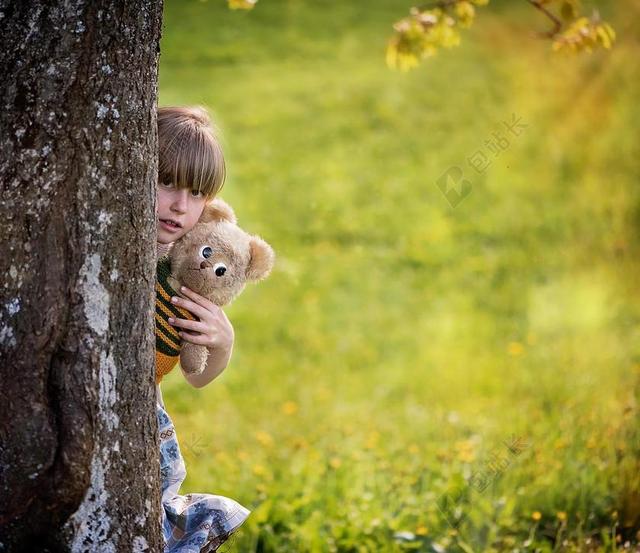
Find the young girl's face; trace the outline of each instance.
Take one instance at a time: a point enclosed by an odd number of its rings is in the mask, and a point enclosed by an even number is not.
[[[157,188],[156,214],[157,218],[157,242],[167,244],[175,241],[184,235],[195,226],[204,208],[207,198],[200,192],[187,189],[178,188],[172,184],[158,183]]]

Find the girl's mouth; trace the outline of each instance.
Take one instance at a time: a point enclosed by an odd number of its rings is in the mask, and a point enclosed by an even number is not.
[[[171,232],[175,232],[181,228],[181,225],[175,221],[168,219],[164,220],[159,220],[163,228]]]

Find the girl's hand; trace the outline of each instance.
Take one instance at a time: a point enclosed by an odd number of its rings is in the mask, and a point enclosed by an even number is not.
[[[186,287],[182,286],[180,292],[189,298],[172,297],[172,303],[187,310],[200,319],[196,321],[180,318],[169,318],[169,323],[184,330],[177,332],[182,339],[193,344],[203,345],[211,349],[221,349],[228,350],[232,347],[234,339],[234,333],[232,325],[226,315],[220,307]]]

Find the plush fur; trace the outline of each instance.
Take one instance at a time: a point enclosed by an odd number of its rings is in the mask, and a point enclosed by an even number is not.
[[[249,281],[258,281],[267,277],[273,268],[275,257],[272,247],[259,236],[249,234],[238,226],[235,214],[230,206],[221,199],[216,198],[206,206],[198,222],[192,230],[174,243],[169,253],[171,264],[171,275],[167,281],[178,292],[182,284],[221,307],[230,303],[239,295]],[[198,367],[193,374],[199,374],[204,370],[208,354],[207,347],[183,341],[181,356],[188,367]]]

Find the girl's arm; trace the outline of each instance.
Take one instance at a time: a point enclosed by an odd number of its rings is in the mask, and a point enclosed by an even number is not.
[[[177,327],[182,340],[207,347],[209,352],[205,368],[201,374],[190,374],[184,370],[195,370],[197,367],[189,367],[186,360],[180,354],[180,364],[185,378],[193,387],[200,388],[205,386],[217,377],[227,366],[232,352],[234,340],[234,333],[232,325],[222,309],[205,298],[185,287],[181,287],[181,293],[187,297],[177,297],[171,299],[177,306],[186,309],[201,320],[195,321],[180,318],[169,319],[169,323]]]
[[[223,347],[209,348],[209,354],[205,368],[201,374],[190,374],[185,372],[183,362],[181,356],[180,365],[185,379],[193,386],[197,388],[204,387],[222,373],[227,366],[229,362],[233,347],[233,341],[228,348]]]

